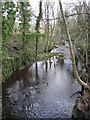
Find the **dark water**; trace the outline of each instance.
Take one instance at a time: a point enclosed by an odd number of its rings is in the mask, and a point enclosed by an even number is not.
[[[70,59],[70,55],[69,50],[66,46],[62,46],[62,47],[54,49],[52,52],[59,52],[60,54],[64,54],[64,59],[61,58],[63,57],[57,56],[55,58],[55,56],[47,60],[38,62],[33,64],[32,66],[28,66],[24,69],[20,71],[13,73],[13,74],[10,78],[6,80],[7,82],[3,84],[3,118],[25,118],[23,119],[32,118],[71,118],[72,110],[75,103],[75,101],[78,95],[71,96],[77,91],[80,90],[80,86],[79,85],[73,77],[72,72],[72,63]]]

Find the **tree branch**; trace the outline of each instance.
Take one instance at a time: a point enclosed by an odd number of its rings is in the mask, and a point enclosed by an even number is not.
[[[65,17],[70,17],[78,15],[86,14],[88,13],[75,13],[73,14],[68,15]],[[46,19],[42,19],[42,21],[52,20],[61,19],[63,17],[56,17],[58,18]],[[33,14],[32,14],[36,19],[37,17],[37,16]]]

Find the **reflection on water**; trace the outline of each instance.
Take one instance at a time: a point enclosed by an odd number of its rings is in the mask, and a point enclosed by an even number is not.
[[[65,57],[67,59],[59,59],[59,57],[55,56],[47,60],[38,62],[33,64],[32,66],[29,66],[22,70],[14,73],[13,74],[10,78],[5,81],[7,82],[3,84],[3,118],[7,117],[12,118],[31,118],[70,118],[71,116],[72,109],[75,103],[75,99],[77,98],[77,95],[73,97],[71,97],[73,93],[74,93],[80,89],[80,86],[76,82],[73,77],[72,74],[72,64],[69,58],[70,58],[70,56],[66,54]],[[60,52],[60,49],[64,49],[64,53],[67,52],[68,48],[62,47],[63,48],[58,48],[54,50]]]

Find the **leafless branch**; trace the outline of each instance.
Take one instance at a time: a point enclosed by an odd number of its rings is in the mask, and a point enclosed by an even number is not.
[[[76,14],[71,14],[65,17],[70,17],[78,15],[88,14],[86,13],[74,13]],[[42,21],[51,20],[61,19],[63,17],[56,17],[58,18],[46,19],[42,19]],[[33,14],[32,15],[36,18],[38,17]]]

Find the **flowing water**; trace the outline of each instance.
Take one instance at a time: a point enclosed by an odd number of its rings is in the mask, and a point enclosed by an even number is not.
[[[79,85],[74,78],[72,74],[72,69],[73,69],[71,60],[70,59],[70,55],[68,47],[68,45],[66,45],[52,50],[52,52],[57,52],[61,54],[59,56],[55,56],[47,60],[41,61],[38,62],[33,64],[32,66],[28,66],[24,69],[20,71],[14,72],[11,77],[7,79],[5,83],[2,85],[3,93],[3,99],[2,103],[3,109],[3,118],[24,118],[25,120],[29,118],[71,118],[72,110],[75,104],[75,101],[78,95],[77,94],[73,96],[72,95],[79,90],[80,90],[80,86]]]

